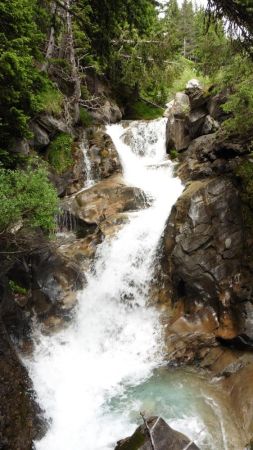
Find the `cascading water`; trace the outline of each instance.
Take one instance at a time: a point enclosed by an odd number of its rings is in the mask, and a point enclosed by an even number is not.
[[[182,186],[179,180],[173,177],[173,165],[166,159],[165,144],[165,119],[148,122],[132,122],[125,129],[120,125],[107,126],[107,131],[114,141],[123,165],[125,181],[144,190],[152,201],[151,207],[129,215],[129,223],[125,224],[113,239],[106,240],[98,247],[95,265],[87,275],[87,285],[79,296],[79,301],[72,324],[66,329],[50,337],[37,333],[34,357],[28,364],[40,404],[50,424],[48,432],[42,440],[36,443],[36,450],[112,450],[117,440],[132,433],[138,422],[139,411],[144,408],[153,413],[161,414],[166,405],[161,399],[170,393],[169,381],[166,391],[155,370],[163,363],[162,332],[158,312],[149,305],[149,286],[152,278],[158,244],[171,208],[182,191]],[[181,416],[178,411],[171,410],[168,403],[164,419],[179,419],[180,428],[194,438],[201,440],[201,430],[203,426],[196,409],[189,408],[188,417],[182,405]],[[154,400],[154,386],[163,386]],[[204,448],[218,449],[216,445]],[[222,443],[219,450],[227,449]],[[155,410],[159,404],[160,412]],[[181,383],[176,389],[180,390]]]
[[[83,131],[80,142],[80,148],[83,154],[85,170],[85,175],[86,180],[85,181],[84,188],[88,188],[95,184],[93,177],[92,164],[88,154],[88,142],[85,131],[84,133]]]

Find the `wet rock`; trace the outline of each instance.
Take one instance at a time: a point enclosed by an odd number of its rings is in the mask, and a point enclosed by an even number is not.
[[[117,151],[110,137],[103,128],[99,127],[92,127],[87,134],[86,139],[85,145],[83,151],[86,152],[86,164],[89,164],[88,171],[86,169],[86,180],[88,176],[97,181],[106,178],[114,174],[122,171],[121,165]]]
[[[41,412],[33,397],[32,384],[25,369],[17,355],[11,343],[1,320],[0,321],[0,448],[8,450],[32,450],[33,446],[33,441],[40,438],[43,431],[44,425],[40,417]]]
[[[104,220],[116,214],[128,211],[134,211],[143,208],[147,206],[147,200],[144,193],[140,189],[125,185],[124,181],[120,175],[114,175],[98,183],[94,186],[78,194],[75,198],[67,200],[64,207],[70,211],[74,216],[88,224],[98,224]]]
[[[174,430],[160,417],[151,417],[146,420],[146,425],[142,425],[138,427],[132,436],[123,440],[118,442],[114,450],[151,450],[155,447],[156,450],[186,450],[186,446],[188,450],[198,450],[198,447],[193,443],[183,434]],[[152,445],[150,433],[152,437],[154,445]]]
[[[230,303],[236,274],[240,273],[241,269],[243,249],[242,219],[238,192],[229,179],[221,178],[216,178],[191,183],[187,188],[174,207],[166,228],[164,244],[165,248],[165,270],[170,275],[175,291],[187,297],[199,298],[212,304],[218,301],[225,306]],[[232,244],[229,249],[225,248],[229,238]]]
[[[80,267],[73,261],[67,259],[59,254],[48,251],[44,251],[33,257],[32,264],[33,273],[32,274],[33,279],[32,298],[32,303],[39,317],[52,312],[64,313],[63,314],[75,305],[77,292],[82,286],[84,281]]]

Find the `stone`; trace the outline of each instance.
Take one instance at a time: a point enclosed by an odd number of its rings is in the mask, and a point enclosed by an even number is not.
[[[186,149],[189,145],[191,140],[186,120],[184,119],[176,119],[174,116],[169,118],[166,127],[166,145],[168,153],[172,150],[176,150],[176,151],[180,152]]]
[[[192,110],[189,114],[188,118],[189,122],[189,132],[191,137],[194,138],[202,134],[202,128],[204,124],[206,115],[206,111],[202,108],[197,108],[199,109]]]
[[[38,123],[34,122],[30,124],[30,130],[32,131],[33,135],[33,137],[31,141],[31,146],[32,146],[40,150],[48,146],[50,142],[50,139],[48,134]]]
[[[144,193],[141,189],[126,185],[123,179],[120,175],[114,175],[98,183],[94,186],[79,193],[75,198],[67,199],[65,204],[63,204],[63,208],[69,210],[73,216],[87,224],[98,224],[107,219],[119,213],[130,211],[135,211],[139,209],[147,207],[148,203]]]
[[[187,450],[199,450],[199,448],[184,435],[181,433],[172,429],[161,417],[151,417],[146,420],[147,425],[151,432],[154,445],[152,445],[149,433],[145,424],[138,427],[132,436],[118,442],[114,450],[153,450],[155,446],[155,450],[185,450],[187,447]]]
[[[50,138],[51,138],[60,132],[65,132],[69,133],[70,129],[65,120],[58,118],[57,118],[52,115],[44,113],[44,114],[39,115],[38,119],[37,117],[37,122],[40,127],[41,127],[49,134]]]
[[[198,80],[194,79],[191,79],[187,84],[185,89],[185,93],[189,96],[190,106],[192,110],[203,106],[206,105],[209,97],[209,95],[205,93],[201,84]]]
[[[25,368],[17,354],[1,319],[0,320],[0,418],[0,448],[6,449],[32,450],[33,446],[33,441],[41,438],[45,427],[40,417],[42,412],[36,404],[34,400],[35,394],[32,389],[32,383]]]
[[[122,113],[119,107],[114,101],[110,99],[111,100],[106,100],[104,104],[100,106],[97,110],[93,111],[90,111],[91,116],[95,119],[94,120],[102,124],[113,123],[119,122],[122,118]]]
[[[227,114],[223,111],[222,107],[226,102],[228,98],[228,93],[225,91],[222,92],[209,98],[207,106],[208,111],[211,117],[220,122],[224,121],[227,117]]]
[[[114,145],[111,138],[105,131],[104,127],[92,127],[87,134],[85,145],[83,150],[86,152],[86,157],[89,161],[90,167],[90,174],[86,173],[86,180],[88,175],[94,180],[98,181],[108,177],[116,173],[122,172],[122,169],[117,150]]]
[[[243,252],[243,240],[241,206],[238,192],[229,179],[223,178],[215,178],[202,181],[196,181],[190,184],[179,199],[173,209],[165,231],[164,245],[165,251],[165,259],[171,261],[167,266],[165,262],[165,268],[170,276],[176,292],[180,292],[187,298],[200,299],[215,307],[215,302],[219,299],[222,292],[233,290],[233,277],[241,270],[241,260]],[[232,242],[228,250],[225,243]]]
[[[202,129],[201,134],[201,135],[205,135],[209,134],[214,133],[218,130],[220,126],[218,122],[210,115],[207,115],[205,118]]]
[[[25,156],[29,155],[30,151],[30,149],[28,141],[25,139],[16,139],[12,144],[9,150],[13,153],[21,154]]]

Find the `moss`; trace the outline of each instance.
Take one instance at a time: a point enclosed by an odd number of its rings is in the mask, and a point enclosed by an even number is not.
[[[9,281],[9,286],[11,290],[14,294],[27,295],[27,289],[19,285],[14,281],[12,280]]]
[[[164,111],[163,108],[156,107],[149,104],[143,101],[139,100],[139,101],[134,102],[131,106],[128,113],[127,112],[127,117],[128,119],[137,120],[152,120],[158,118],[162,116]]]
[[[88,111],[81,107],[80,109],[80,113],[79,120],[80,124],[84,127],[88,127],[92,125],[93,121],[93,117],[91,115]]]
[[[73,138],[70,134],[66,133],[61,133],[53,140],[49,146],[48,151],[48,160],[50,164],[54,169],[57,174],[61,174],[65,172],[73,165],[74,161],[72,153],[73,142]]]
[[[171,151],[170,149],[170,154],[171,160],[177,159],[178,157],[178,153],[176,149],[172,149]]]
[[[99,154],[102,159],[105,159],[109,157],[109,152],[108,150],[104,148],[105,149],[102,149],[99,153]]]

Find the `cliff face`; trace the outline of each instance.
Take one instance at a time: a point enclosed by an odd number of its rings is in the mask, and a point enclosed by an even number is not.
[[[243,383],[251,374],[253,363],[253,338],[252,257],[251,253],[252,237],[252,216],[251,191],[252,163],[249,136],[227,135],[223,132],[217,131],[223,118],[217,105],[217,97],[205,96],[199,85],[187,89],[184,94],[177,95],[175,102],[169,105],[167,130],[169,128],[168,150],[175,148],[179,151],[177,172],[186,184],[184,192],[175,205],[167,222],[162,245],[162,268],[158,278],[164,287],[160,292],[160,301],[169,305],[172,310],[166,333],[167,339],[168,357],[172,363],[195,364],[204,368],[209,368],[216,375],[227,377],[225,385],[229,392],[240,392],[235,399],[235,407],[244,419],[244,426],[250,436],[252,432],[251,420],[252,408],[248,409],[247,418],[243,413],[248,398],[252,396],[252,383]],[[192,117],[196,118],[196,98],[201,104],[202,115],[199,113],[198,126],[191,128]],[[210,128],[207,135],[204,125],[208,117],[209,122],[217,119],[216,130]]]

